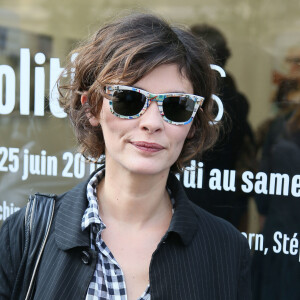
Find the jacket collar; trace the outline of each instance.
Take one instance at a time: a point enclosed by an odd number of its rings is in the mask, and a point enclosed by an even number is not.
[[[170,224],[167,234],[173,232],[177,234],[180,238],[184,245],[187,246],[191,242],[194,235],[197,229],[197,217],[192,204],[188,198],[181,184],[178,180],[174,174],[170,173],[168,178],[167,185],[171,192],[172,196],[175,200],[175,211]]]
[[[77,247],[90,247],[90,239],[89,230],[82,231],[81,226],[82,218],[88,204],[86,187],[90,177],[88,180],[78,185],[63,195],[57,196],[58,203],[60,202],[55,223],[55,236],[58,247],[63,250],[68,250]],[[191,203],[188,199],[180,183],[174,174],[170,173],[168,178],[167,185],[171,192],[172,196],[175,200],[175,211],[170,224],[167,234],[174,233],[179,236],[184,245],[188,245],[191,241],[197,229],[197,217]]]
[[[86,181],[76,186],[72,189],[66,193],[58,197],[58,203],[61,202],[59,206],[55,223],[55,236],[58,247],[63,250],[68,250],[75,247],[90,247],[90,239],[88,230],[82,231],[81,227],[81,223],[83,215],[86,209],[88,204],[87,195],[86,189],[88,181]]]

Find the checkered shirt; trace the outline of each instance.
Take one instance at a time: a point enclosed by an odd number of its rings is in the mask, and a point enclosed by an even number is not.
[[[87,230],[90,226],[90,232],[91,248],[99,253],[98,254],[96,268],[87,291],[86,300],[127,300],[127,295],[124,275],[118,263],[111,252],[102,239],[101,234],[106,227],[99,215],[98,208],[96,188],[99,182],[104,176],[105,171],[102,169],[92,177],[87,186],[87,197],[89,204],[83,216],[81,226],[82,230]],[[143,294],[138,300],[150,300],[150,284],[148,286]]]

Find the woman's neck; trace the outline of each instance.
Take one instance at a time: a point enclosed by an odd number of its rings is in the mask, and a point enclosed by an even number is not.
[[[99,210],[101,217],[105,223],[112,221],[117,222],[126,226],[133,226],[140,229],[145,226],[152,224],[159,223],[165,218],[170,219],[172,214],[172,205],[166,187],[166,183],[168,175],[168,170],[161,174],[149,175],[144,175],[133,173],[128,170],[121,168],[117,170],[106,165],[105,176],[98,186],[97,193],[99,204]]]

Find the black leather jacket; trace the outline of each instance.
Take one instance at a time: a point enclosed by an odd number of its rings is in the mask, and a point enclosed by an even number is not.
[[[201,299],[226,300],[250,300],[250,258],[247,240],[229,223],[208,213],[188,200],[183,189],[175,176],[170,174],[167,184],[175,200],[175,209],[169,229],[153,254],[149,268],[150,290],[152,300],[197,300]],[[97,257],[97,253],[90,248],[89,231],[81,231],[81,219],[87,206],[86,191],[87,181],[58,197],[53,222],[49,236],[38,271],[34,299],[52,300],[85,299],[88,287],[95,269]],[[24,245],[24,218],[25,210],[21,209],[6,220],[1,228],[0,237],[0,300],[10,299],[21,259]]]

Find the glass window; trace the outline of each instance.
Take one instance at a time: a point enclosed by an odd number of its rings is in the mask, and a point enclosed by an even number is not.
[[[29,194],[40,192],[59,194],[67,190],[95,170],[98,165],[87,163],[77,151],[74,135],[65,114],[58,106],[58,92],[54,85],[68,59],[67,55],[77,42],[87,36],[106,21],[135,9],[150,10],[177,24],[183,24],[209,42],[218,63],[227,74],[224,78],[220,72],[220,89],[218,95],[227,114],[226,133],[222,133],[215,148],[203,157],[194,159],[181,175],[180,179],[192,201],[214,214],[226,219],[239,229],[248,241],[252,252],[253,299],[268,299],[295,300],[300,298],[300,255],[299,251],[300,205],[300,24],[298,1],[233,1],[210,0],[164,1],[101,1],[95,0],[83,1],[3,0],[0,5],[0,199],[0,224],[11,214],[25,205]]]

